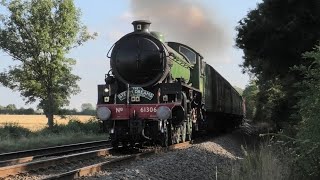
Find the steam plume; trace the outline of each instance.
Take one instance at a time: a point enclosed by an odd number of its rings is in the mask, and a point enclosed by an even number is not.
[[[207,13],[209,11],[193,1],[183,0],[130,0],[132,16],[135,20],[140,19],[147,19],[152,22],[151,29],[164,33],[167,41],[177,41],[188,45],[201,53],[209,64],[228,61],[229,51],[232,46],[232,36],[226,31],[227,27],[216,19],[214,12]]]

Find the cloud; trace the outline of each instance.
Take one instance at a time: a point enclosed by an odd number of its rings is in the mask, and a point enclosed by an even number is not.
[[[131,0],[130,3],[131,11],[123,14],[122,19],[129,21],[130,17],[132,20],[145,19],[152,21],[151,29],[163,32],[166,36],[166,40],[177,41],[186,44],[200,52],[206,59],[209,64],[224,63],[228,63],[232,46],[232,33],[225,29],[231,29],[226,26],[225,22],[216,14],[214,9],[206,9],[201,5],[193,1],[179,0],[172,1],[170,0],[155,1],[145,0]]]

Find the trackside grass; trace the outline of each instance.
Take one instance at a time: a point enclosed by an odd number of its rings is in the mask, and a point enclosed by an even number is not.
[[[261,144],[257,149],[253,150],[247,151],[243,148],[244,154],[245,154],[244,159],[237,161],[232,168],[233,170],[230,179],[235,180],[280,180],[289,179],[290,171],[283,154],[281,149],[277,150],[271,146],[266,144]]]
[[[99,122],[96,119],[92,118],[84,122],[83,122],[78,119],[72,119],[68,121],[64,124],[58,124],[50,129],[47,127],[34,131],[20,125],[16,123],[5,123],[0,126],[0,153],[14,151],[30,149],[44,147],[75,143],[88,141],[95,140],[102,140],[107,138],[107,136],[100,128]]]

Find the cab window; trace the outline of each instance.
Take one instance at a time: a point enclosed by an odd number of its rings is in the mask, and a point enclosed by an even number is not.
[[[179,48],[179,52],[188,58],[188,59],[192,64],[196,64],[196,53],[184,46],[180,46]]]

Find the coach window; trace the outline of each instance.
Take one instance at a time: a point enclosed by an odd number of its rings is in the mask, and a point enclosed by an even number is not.
[[[179,52],[187,57],[189,61],[193,64],[196,64],[196,53],[191,50],[188,48],[184,46],[180,46],[179,48]]]

